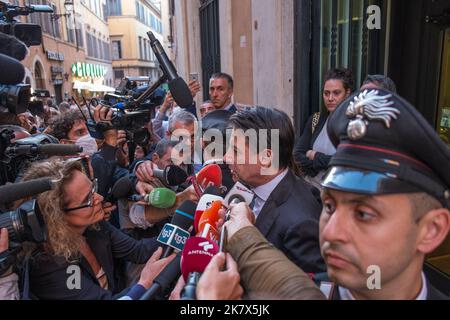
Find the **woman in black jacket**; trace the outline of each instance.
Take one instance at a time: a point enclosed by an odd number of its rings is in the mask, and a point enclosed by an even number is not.
[[[78,161],[56,161],[38,163],[30,167],[25,175],[24,180],[48,177],[54,180],[54,188],[50,191],[40,194],[37,198],[38,204],[46,225],[47,241],[34,251],[29,262],[29,281],[31,295],[38,299],[65,300],[83,300],[116,299],[128,294],[130,289],[121,288],[115,270],[114,259],[120,259],[140,264],[156,262],[155,257],[149,262],[149,258],[158,250],[158,243],[154,238],[137,241],[124,234],[104,220],[105,214],[112,209],[103,203],[103,197],[97,193],[97,183],[88,178],[84,171],[82,164]],[[145,268],[138,284],[138,291],[143,292],[150,287],[152,280],[148,278],[148,273]]]
[[[323,175],[327,168],[332,156],[336,151],[327,135],[326,126],[329,116],[345,99],[349,97],[354,88],[354,79],[351,71],[347,69],[334,69],[329,71],[325,77],[323,92],[323,99],[327,112],[314,114],[308,121],[306,126],[301,136],[297,141],[294,150],[294,156],[301,169],[304,174],[306,180],[316,187],[320,189],[320,183]]]

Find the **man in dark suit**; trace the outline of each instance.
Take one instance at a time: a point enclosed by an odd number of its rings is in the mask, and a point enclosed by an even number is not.
[[[210,99],[216,110],[226,110],[234,114],[237,110],[236,106],[232,103],[232,99],[234,87],[234,83],[233,78],[229,75],[225,73],[216,73],[211,76],[209,85],[209,89]]]
[[[252,205],[256,218],[256,226],[267,239],[276,247],[286,254],[290,260],[307,272],[314,273],[320,273],[325,271],[324,262],[321,257],[318,239],[318,223],[321,209],[321,205],[312,193],[311,187],[302,179],[297,177],[292,170],[295,166],[292,154],[294,142],[294,129],[288,116],[279,110],[260,107],[255,108],[237,113],[230,118],[230,124],[232,128],[230,147],[225,155],[225,159],[236,178],[254,192],[255,196]],[[246,136],[251,138],[248,142]],[[277,137],[275,130],[279,133]]]

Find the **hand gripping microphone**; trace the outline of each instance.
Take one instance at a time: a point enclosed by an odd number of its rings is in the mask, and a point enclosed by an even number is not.
[[[204,271],[212,259],[218,252],[218,247],[216,243],[207,239],[199,237],[193,237],[188,240],[182,253],[181,264],[181,270],[186,284],[181,294],[181,300],[196,300],[196,287],[201,275]]]
[[[218,188],[214,186],[210,186],[208,187],[207,187],[203,195],[200,199],[196,209],[194,220],[194,227],[195,233],[198,233],[199,231],[198,225],[201,217],[206,209],[210,207],[213,201],[222,201],[223,203],[223,198],[219,195],[221,195],[221,190]]]
[[[185,81],[180,77],[179,77],[175,68],[173,64],[168,57],[161,44],[150,30],[147,34],[150,40],[150,44],[164,74],[167,78],[170,91],[174,99],[178,105],[182,108],[187,108],[193,105],[193,98],[189,88]]]
[[[201,169],[199,173],[198,173],[193,181],[194,188],[199,196],[203,194],[208,186],[212,185],[219,188],[222,186],[222,171],[217,164],[210,164]]]
[[[209,239],[213,241],[218,242],[219,233],[217,227],[217,223],[219,219],[219,211],[223,206],[221,201],[214,201],[209,208],[205,210],[202,216],[199,221],[199,233],[201,237]]]
[[[187,240],[190,236],[188,230],[192,227],[193,223],[196,206],[194,202],[187,200],[182,203],[181,205],[176,211],[171,221],[171,223],[167,223],[163,228],[160,234],[156,240],[166,246],[161,259],[165,258],[171,255],[174,250],[182,251]]]
[[[129,199],[136,202],[141,201],[145,201],[151,206],[161,209],[165,209],[172,208],[176,201],[176,193],[172,190],[165,188],[157,188],[153,190],[148,194],[144,196],[136,195],[132,195]]]

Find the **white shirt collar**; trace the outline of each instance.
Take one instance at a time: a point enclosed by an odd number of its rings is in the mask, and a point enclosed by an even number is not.
[[[284,179],[288,172],[288,168],[281,173],[270,181],[265,184],[252,189],[252,190],[256,195],[257,197],[265,202],[266,202],[270,195],[273,191],[283,179]]]
[[[427,281],[424,273],[422,272],[421,276],[422,278],[422,288],[419,294],[416,298],[415,300],[427,300],[428,292]],[[349,290],[345,288],[341,287],[339,287],[339,292],[341,300],[355,300],[355,299]]]

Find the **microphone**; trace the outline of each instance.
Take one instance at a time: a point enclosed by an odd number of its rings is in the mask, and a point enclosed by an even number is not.
[[[222,171],[219,165],[215,164],[210,164],[201,169],[196,176],[193,182],[194,188],[199,196],[203,194],[205,189],[210,185],[217,186],[219,189],[222,185]]]
[[[132,193],[132,189],[133,189],[132,183],[128,175],[119,179],[113,186],[111,190],[111,192],[112,196],[116,199],[128,198],[128,196]]]
[[[10,203],[14,201],[28,197],[34,196],[47,191],[51,190],[53,187],[53,183],[51,179],[47,178],[38,179],[22,182],[12,184],[4,185],[0,187],[0,203],[5,204]]]
[[[0,32],[0,43],[2,43],[2,46],[0,46],[0,53],[15,59],[21,61],[25,59],[28,52],[27,46],[22,42],[13,36]],[[17,75],[9,74],[5,73],[7,72],[2,72],[1,78],[3,81],[3,77],[14,77]],[[23,77],[19,81],[11,84],[16,84],[21,82],[25,78]],[[2,81],[0,82],[2,84],[9,84]],[[25,70],[22,71],[25,77]],[[5,69],[0,69],[3,70]]]
[[[178,254],[175,259],[170,262],[160,273],[154,280],[152,285],[140,299],[141,300],[150,300],[154,299],[156,295],[165,290],[179,277],[181,270],[180,264],[181,258],[181,254]]]
[[[14,85],[18,84],[22,82],[25,76],[25,70],[23,66],[19,61],[9,57],[3,54],[0,54],[0,71],[1,69],[0,78],[0,85]]]
[[[194,229],[197,234],[199,232],[198,225],[200,219],[206,209],[210,207],[213,201],[222,201],[223,203],[224,199],[220,196],[222,194],[221,193],[220,189],[214,186],[211,186],[207,187],[202,197],[201,197],[197,206],[194,218]]]
[[[157,188],[153,190],[148,194],[144,196],[136,195],[131,196],[129,200],[137,202],[140,201],[145,201],[150,205],[157,208],[164,209],[172,208],[176,201],[176,193],[172,190],[165,188]]]
[[[229,191],[225,197],[224,202],[226,206],[229,206],[231,203],[235,198],[239,198],[241,201],[239,202],[245,202],[249,205],[250,205],[253,199],[254,195],[254,193],[248,188],[241,183],[237,182],[230,191]]]
[[[202,237],[209,239],[213,241],[218,242],[219,233],[217,229],[217,223],[219,219],[219,211],[223,206],[221,201],[214,201],[209,208],[205,210],[199,221],[198,229],[201,234],[201,238]]]
[[[171,223],[167,223],[163,228],[157,239],[158,242],[162,243],[165,247],[163,254],[161,259],[165,258],[171,255],[174,250],[182,251],[187,240],[190,236],[190,234],[187,230],[191,228],[193,223],[196,206],[194,202],[187,200],[182,203],[173,216]]]
[[[199,237],[193,237],[188,240],[182,253],[181,264],[181,271],[186,284],[181,294],[181,300],[196,300],[196,287],[201,275],[204,271],[212,259],[218,252],[218,248],[217,244],[207,239]]]
[[[75,145],[51,144],[47,144],[39,145],[33,144],[23,145],[17,144],[13,146],[6,149],[6,153],[12,157],[23,156],[32,156],[45,155],[49,157],[54,156],[65,156],[76,155],[82,152],[83,148],[79,146]]]
[[[157,178],[167,186],[171,187],[174,186],[178,186],[185,182],[188,178],[186,171],[179,167],[174,165],[169,165],[171,166],[167,166],[164,170],[158,169],[153,169],[153,175]]]
[[[164,74],[167,78],[169,82],[169,88],[172,95],[177,104],[182,108],[187,108],[193,105],[193,98],[189,88],[185,81],[179,76],[173,64],[168,57],[161,44],[150,30],[147,34],[150,40],[150,44]]]

